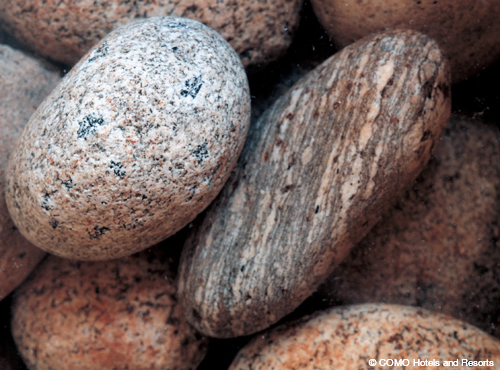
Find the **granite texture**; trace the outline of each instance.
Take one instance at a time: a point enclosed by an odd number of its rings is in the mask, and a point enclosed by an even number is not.
[[[467,0],[463,1],[451,0],[376,0],[311,0],[315,12],[322,25],[332,38],[342,46],[347,45],[365,36],[390,29],[413,29],[425,33],[437,41],[446,57],[449,58],[453,83],[458,82],[476,74],[500,58],[500,24],[498,20],[500,12],[500,2],[496,0]]]
[[[182,18],[164,17],[145,20],[126,26],[110,34],[73,68],[33,116],[11,158],[8,171],[7,202],[10,213],[23,235],[39,247],[57,255],[77,260],[100,260],[123,257],[153,245],[180,230],[210,203],[221,189],[235,165],[245,139],[250,119],[250,100],[247,78],[239,58],[227,42],[214,31],[198,22]]]
[[[393,305],[374,304],[334,308],[302,319],[294,323],[286,324],[266,333],[257,335],[246,347],[239,352],[229,370],[251,370],[306,369],[314,370],[325,369],[348,370],[387,369],[500,369],[500,341],[472,326],[446,316],[434,313],[425,309]],[[409,360],[409,366],[385,366],[379,362],[383,359]],[[473,361],[492,361],[493,366],[463,366],[462,359]],[[440,365],[414,364],[415,360],[427,361],[438,360]],[[458,359],[458,366],[445,365],[443,361],[454,361]],[[368,364],[370,358],[379,361],[375,367]]]
[[[171,16],[184,17],[197,20],[216,30],[230,43],[240,56],[244,66],[264,64],[276,59],[284,53],[291,42],[293,33],[299,22],[299,14],[303,0],[248,1],[244,0],[180,0],[132,1],[110,0],[106,1],[82,0],[78,1],[64,0],[0,0],[0,18],[5,24],[5,28],[16,36],[21,41],[38,53],[54,60],[71,65],[75,64],[91,47],[102,39],[106,34],[122,25],[127,24],[141,18],[160,16]]]
[[[48,257],[25,283],[16,291],[12,311],[12,331],[14,339],[26,363],[31,370],[84,370],[92,369],[109,370],[116,369],[139,370],[194,370],[204,357],[208,340],[199,335],[187,324],[177,303],[174,269],[176,261],[171,258],[167,248],[155,247],[130,257],[112,261],[86,262],[75,262],[53,256]]]
[[[455,316],[499,337],[500,275],[500,203],[500,133],[498,128],[455,115],[452,119],[432,159],[414,186],[352,252],[319,289],[318,296],[334,304],[349,304],[371,302],[383,302],[418,306]]]
[[[61,79],[58,72],[30,57],[5,45],[0,45],[0,301],[20,284],[43,257],[45,253],[28,242],[18,231],[9,215],[5,201],[5,172],[9,155],[21,131],[44,98],[45,98]]]
[[[301,80],[269,109],[252,128],[236,170],[221,193],[187,240],[181,261],[179,292],[189,320],[196,328],[207,335],[218,337],[231,337],[250,334],[267,328],[301,304],[347,255],[351,247],[360,240],[379,219],[380,215],[410,186],[428,161],[444,129],[450,113],[449,76],[448,66],[434,41],[413,31],[384,33],[359,42],[334,55]]]

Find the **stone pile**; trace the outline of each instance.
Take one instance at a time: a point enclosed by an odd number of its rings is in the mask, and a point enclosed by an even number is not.
[[[0,37],[0,41],[23,47],[22,51],[0,44],[0,297],[2,310],[12,302],[11,321],[0,334],[0,366],[10,370],[23,369],[13,349],[11,335],[28,369],[256,369],[379,368],[383,359],[409,359],[399,367],[500,368],[500,333],[498,326],[500,252],[499,241],[500,135],[496,126],[463,114],[450,104],[457,84],[500,59],[500,9],[497,1],[310,1],[319,22],[315,31],[299,25],[300,14],[310,24],[314,13],[299,0],[269,1],[210,0],[140,1],[0,1]],[[321,310],[291,323],[288,316],[313,294],[308,311]],[[246,345],[235,358],[222,359],[234,340]],[[326,46],[319,55],[315,48],[328,33],[339,50]],[[288,50],[295,35],[305,48]],[[261,87],[270,84],[271,98],[265,100]],[[285,76],[274,85],[271,73]],[[289,68],[290,78],[279,68]]]

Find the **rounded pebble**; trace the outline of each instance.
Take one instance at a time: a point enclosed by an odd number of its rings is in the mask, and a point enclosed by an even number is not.
[[[236,357],[229,370],[328,369],[348,370],[381,369],[391,368],[400,369],[421,369],[438,368],[469,369],[473,366],[464,365],[462,360],[477,361],[475,369],[497,369],[500,365],[500,341],[472,326],[446,316],[433,313],[424,309],[403,306],[367,304],[365,305],[341,307],[321,312],[311,317],[306,317],[292,324],[286,324],[266,333],[256,336]],[[388,365],[382,360],[408,360],[399,366]],[[445,364],[444,361],[457,361],[457,364]],[[482,360],[482,366],[477,365]]]
[[[75,262],[51,256],[44,261],[25,284],[16,291],[12,311],[12,332],[20,353],[31,370],[78,370],[99,369],[158,370],[163,369],[194,370],[204,357],[208,341],[192,330],[183,317],[175,298],[176,286],[174,282],[173,262],[160,246],[132,256],[113,261],[85,262]]]
[[[250,101],[248,84],[245,72],[238,57],[227,42],[214,31],[196,21],[180,18],[166,17],[147,19],[124,27],[110,34],[75,67],[40,107],[29,123],[9,161],[7,192],[7,203],[12,217],[24,236],[40,248],[63,257],[82,260],[101,260],[126,256],[153,245],[175,233],[196,217],[216,196],[232,171],[244,143],[250,120]]]

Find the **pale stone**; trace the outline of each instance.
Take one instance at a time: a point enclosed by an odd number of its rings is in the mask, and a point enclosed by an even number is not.
[[[231,173],[244,143],[250,120],[250,99],[246,74],[236,53],[219,34],[198,22],[182,18],[167,17],[147,19],[124,27],[110,34],[87,55],[64,79],[33,116],[11,158],[8,173],[7,202],[12,218],[25,237],[44,250],[70,259],[97,260],[123,257],[144,249],[172,235],[194,219],[216,196]]]

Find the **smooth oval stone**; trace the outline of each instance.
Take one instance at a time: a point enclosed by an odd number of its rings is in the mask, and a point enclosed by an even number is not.
[[[445,127],[450,111],[448,66],[434,41],[414,31],[389,33],[363,40],[334,55],[301,80],[272,106],[253,126],[236,170],[216,201],[211,205],[201,223],[187,240],[181,263],[179,293],[190,322],[200,331],[215,338],[245,335],[264,329],[295,309],[332,271],[347,255],[350,248],[362,238],[376,222],[380,216],[414,180],[427,162]]]
[[[42,101],[61,79],[57,71],[28,56],[5,45],[0,45],[0,301],[23,281],[43,257],[45,253],[28,242],[18,231],[9,215],[5,201],[5,172],[9,155],[21,131]]]
[[[500,363],[500,342],[477,328],[446,316],[434,313],[425,309],[393,305],[374,304],[339,307],[318,313],[311,317],[306,317],[294,323],[283,325],[263,334],[256,336],[236,357],[229,370],[302,369],[361,369],[437,369],[441,368],[454,369],[496,369]],[[409,360],[403,365],[387,365],[380,360]],[[476,361],[475,367],[465,364],[461,360]],[[457,361],[457,364],[445,364],[444,361]],[[377,360],[376,365],[370,365],[369,360]]]
[[[493,126],[454,115],[428,166],[419,177],[417,183],[387,214],[383,221],[376,226],[350,254],[318,290],[318,297],[332,304],[353,304],[371,302],[383,302],[419,306],[453,316],[470,323],[499,337],[498,308],[500,304],[500,276],[498,272],[500,250],[498,246],[500,211],[500,132]]]
[[[496,0],[467,0],[463,1],[451,0],[422,0],[418,1],[410,0],[369,0],[311,0],[314,11],[320,22],[328,33],[339,45],[344,46],[368,35],[390,29],[411,29],[419,31],[428,35],[437,41],[446,57],[449,59],[453,83],[458,82],[476,74],[500,58],[500,23],[498,19],[500,12],[500,2]]]
[[[27,126],[9,162],[7,194],[7,202],[12,218],[25,237],[40,248],[63,257],[82,260],[101,260],[126,256],[148,247],[172,235],[187,224],[213,200],[229,176],[243,146],[250,119],[250,100],[247,78],[238,56],[226,41],[214,31],[196,21],[180,18],[149,18],[124,27],[110,34],[87,55],[63,80],[37,111]]]
[[[169,249],[162,245],[129,257],[112,261],[86,262],[75,262],[51,256],[44,261],[25,284],[16,291],[12,311],[12,330],[14,339],[24,360],[30,369],[73,370],[94,369],[165,369],[194,370],[204,357],[207,347],[207,339],[201,336],[190,327],[183,316],[175,296],[176,290],[174,267],[175,262],[165,250]]]
[[[20,40],[38,53],[52,59],[72,66],[95,44],[112,30],[141,18],[160,16],[171,16],[184,17],[197,20],[216,30],[227,40],[240,56],[244,66],[264,64],[276,59],[284,53],[292,41],[292,36],[299,23],[303,0],[257,1],[227,0],[182,0],[130,1],[110,0],[106,1],[82,0],[76,2],[71,0],[54,1],[38,0],[0,0],[0,18],[5,24],[5,28],[11,32]]]

